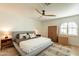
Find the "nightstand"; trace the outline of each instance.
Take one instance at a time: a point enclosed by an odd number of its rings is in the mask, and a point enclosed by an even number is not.
[[[1,42],[1,49],[6,48],[12,47],[13,45],[12,39],[2,39]]]

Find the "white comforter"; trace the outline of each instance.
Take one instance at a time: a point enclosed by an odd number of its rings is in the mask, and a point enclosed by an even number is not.
[[[25,52],[28,53],[29,53],[41,48],[42,49],[46,48],[47,47],[52,44],[52,43],[51,39],[43,37],[38,37],[40,38],[36,38],[24,41],[20,42],[20,44],[19,44],[21,49]]]

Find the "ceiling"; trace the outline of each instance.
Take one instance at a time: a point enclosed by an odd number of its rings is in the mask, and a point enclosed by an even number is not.
[[[79,5],[78,3],[51,3],[47,5],[48,4],[42,3],[21,3],[13,4],[9,3],[11,4],[0,4],[0,13],[5,14],[5,13],[8,14],[6,13],[11,14],[11,13],[16,14],[17,12],[18,15],[30,18],[34,19],[43,20],[47,20],[59,18],[64,17],[73,16],[74,15],[78,15],[79,13],[79,7],[78,9]],[[38,13],[38,11],[37,13],[35,9],[38,9],[40,11],[44,9],[46,10],[46,14],[54,14],[57,16],[51,16],[53,17],[47,16],[43,16]]]

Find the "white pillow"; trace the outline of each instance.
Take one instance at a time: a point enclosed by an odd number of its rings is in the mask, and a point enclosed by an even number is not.
[[[30,38],[29,35],[26,34],[26,39],[29,39]]]
[[[29,34],[28,36],[25,32],[24,34],[20,34],[20,39],[24,38],[22,37],[25,36],[27,40],[28,38],[29,40]]]
[[[22,39],[24,35],[26,37],[27,34],[23,33],[25,34],[20,34],[20,39]]]
[[[30,35],[30,38],[35,38],[37,36],[33,33],[28,34]]]

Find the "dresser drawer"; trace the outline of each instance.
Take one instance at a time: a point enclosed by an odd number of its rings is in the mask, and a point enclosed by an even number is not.
[[[68,37],[58,37],[58,42],[59,44],[68,45]]]

